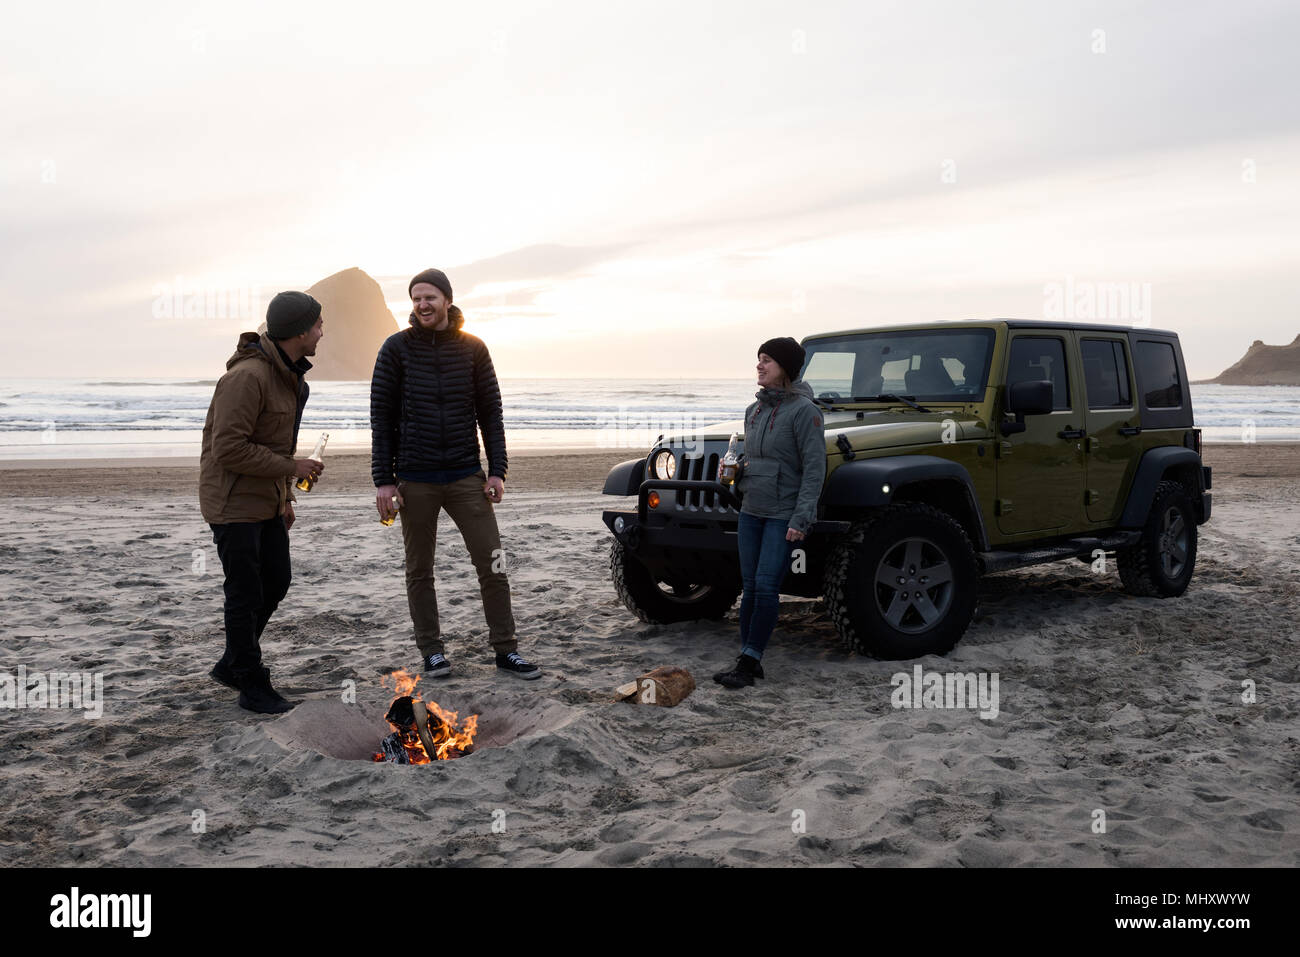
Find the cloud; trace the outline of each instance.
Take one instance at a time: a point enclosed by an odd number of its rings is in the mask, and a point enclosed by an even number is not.
[[[438,266],[447,274],[457,298],[470,295],[476,287],[491,283],[517,283],[523,280],[557,280],[573,276],[600,263],[615,260],[638,244],[631,241],[597,246],[577,246],[554,243],[536,244],[460,265]],[[411,276],[382,275],[376,277],[390,301],[397,302],[405,299]]]
[[[233,344],[228,324],[163,326],[148,314],[151,289],[178,276],[200,283],[298,289],[353,263],[378,277],[387,301],[404,304],[409,276],[430,264],[442,266],[488,332],[510,341],[522,367],[541,332],[565,343],[565,362],[586,358],[605,375],[674,362],[668,349],[693,349],[703,335],[712,353],[690,353],[689,368],[731,369],[716,344],[776,327],[1029,311],[1041,297],[1041,283],[1064,278],[1151,281],[1164,314],[1233,355],[1255,338],[1288,342],[1296,333],[1284,275],[1297,267],[1295,53],[1300,7],[1273,0],[1228,9],[1207,0],[1163,6],[1105,0],[1094,4],[822,3],[723,0],[706,6],[667,0],[654,16],[577,0],[552,10],[504,0],[487,10],[392,4],[363,17],[306,6],[290,9],[234,1],[179,12],[162,2],[68,18],[55,7],[22,6],[0,42],[0,81],[14,93],[0,177],[0,273],[6,293],[4,374],[207,375]],[[1214,296],[1185,296],[1199,276],[1215,283]],[[1258,169],[1258,183],[1242,184],[1243,161]],[[57,164],[56,182],[41,182],[47,161]],[[791,312],[801,288],[809,311]],[[951,159],[956,181],[940,180]]]

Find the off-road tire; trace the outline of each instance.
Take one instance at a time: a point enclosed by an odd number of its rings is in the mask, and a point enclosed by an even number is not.
[[[622,544],[615,540],[611,543],[610,562],[611,579],[618,594],[628,609],[644,622],[664,624],[704,619],[722,619],[733,606],[741,590],[738,582],[735,586],[689,584],[679,583],[676,590],[659,582],[643,564],[630,554]]]
[[[947,654],[963,635],[977,608],[979,569],[972,544],[961,525],[945,512],[928,505],[913,503],[890,506],[853,525],[828,558],[824,580],[825,602],[839,635],[851,649],[885,660],[909,659],[931,654]],[[917,547],[927,559],[941,558],[946,564],[950,583],[946,591],[937,584],[921,591],[929,607],[940,616],[927,624],[918,604],[897,621],[902,629],[893,626],[885,616],[893,609],[900,589],[876,583],[877,573],[908,550],[908,540],[920,543]],[[938,561],[916,571],[943,567]],[[882,610],[881,599],[887,600],[888,607]],[[933,602],[938,597],[943,611]]]
[[[1187,588],[1193,574],[1197,550],[1197,523],[1192,501],[1183,484],[1166,480],[1159,483],[1140,539],[1135,545],[1117,550],[1116,561],[1121,580],[1126,591],[1134,595],[1160,598],[1180,596]]]

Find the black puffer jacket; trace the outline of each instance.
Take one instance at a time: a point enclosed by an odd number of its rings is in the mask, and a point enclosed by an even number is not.
[[[412,321],[412,327],[390,336],[379,349],[371,384],[372,476],[375,486],[396,484],[396,472],[457,469],[480,461],[478,429],[481,425],[488,461],[488,475],[506,478],[507,459],[500,390],[486,345],[478,338],[462,331],[463,316],[450,316],[447,328],[438,332],[427,331]]]

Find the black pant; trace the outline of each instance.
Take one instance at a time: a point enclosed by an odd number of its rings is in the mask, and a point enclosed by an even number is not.
[[[289,538],[283,517],[278,516],[261,522],[212,524],[213,536],[224,571],[224,616],[226,645],[222,660],[231,670],[240,684],[259,676],[261,667],[260,637],[270,617],[287,592],[291,581]]]

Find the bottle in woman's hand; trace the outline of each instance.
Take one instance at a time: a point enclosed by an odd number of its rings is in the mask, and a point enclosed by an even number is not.
[[[739,462],[737,448],[738,434],[733,432],[731,436],[728,448],[719,466],[718,481],[726,485],[734,485],[738,477],[739,469]]]

